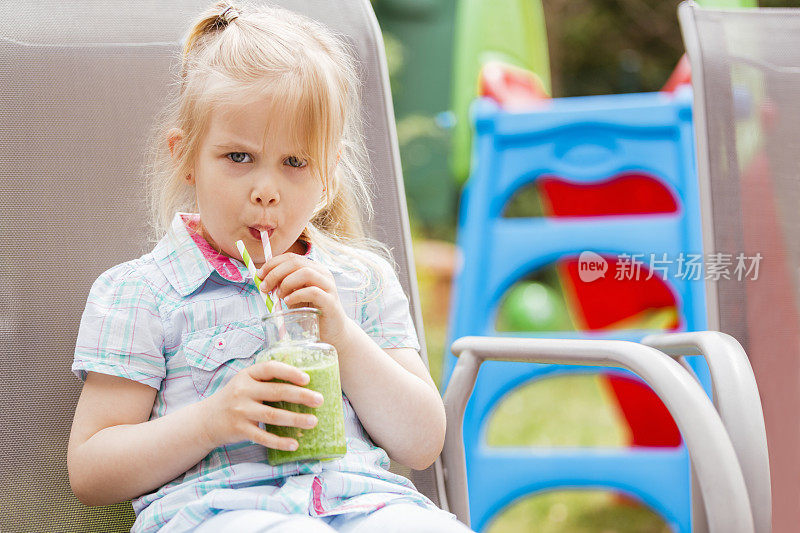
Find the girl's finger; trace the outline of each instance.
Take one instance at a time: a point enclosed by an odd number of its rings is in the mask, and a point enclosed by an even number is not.
[[[277,255],[256,269],[256,274],[259,278],[263,279],[275,266],[286,260],[282,257],[287,254],[280,254],[282,255]]]
[[[296,256],[296,254],[290,253],[284,253],[274,257],[257,269],[257,274],[262,280],[266,274],[278,265],[288,260],[293,260],[292,256]]]
[[[295,270],[301,267],[295,259],[288,258],[273,267],[261,278],[264,282],[262,285],[262,290],[273,291],[286,276]]]
[[[293,385],[288,383],[260,382],[258,385],[258,391],[255,399],[261,401],[284,401],[292,403],[301,404],[314,408],[319,407],[323,402],[323,397],[320,393],[301,386]]]
[[[260,428],[256,425],[250,425],[251,429],[246,437],[251,441],[269,448],[284,450],[289,451],[295,451],[298,447],[298,442],[294,439],[283,437],[279,437]]]
[[[250,402],[245,409],[245,416],[252,421],[259,422],[272,425],[288,427],[295,427],[305,429],[310,429],[316,426],[318,420],[316,416],[312,414],[300,413],[274,407],[257,402]]]
[[[311,268],[301,268],[290,273],[280,282],[276,288],[277,293],[280,298],[303,287],[316,286],[326,291],[331,289],[329,281],[322,272]]]
[[[300,288],[282,298],[289,308],[306,306],[306,305],[320,309],[324,309],[328,302],[328,294],[320,288],[315,286]]]
[[[288,364],[276,361],[265,361],[253,365],[248,368],[248,374],[257,381],[269,381],[273,379],[280,379],[294,383],[301,386],[306,385],[310,379],[306,373]]]

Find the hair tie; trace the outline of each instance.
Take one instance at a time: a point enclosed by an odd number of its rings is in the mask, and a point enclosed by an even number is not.
[[[232,22],[234,20],[239,17],[240,14],[238,10],[233,6],[228,6],[230,7],[226,8],[220,16],[222,18],[228,22]],[[229,12],[233,12],[231,18],[227,18],[227,16]]]
[[[240,16],[240,11],[233,6],[229,6],[220,14],[216,18],[213,26],[215,29],[224,28],[226,27],[237,18]]]

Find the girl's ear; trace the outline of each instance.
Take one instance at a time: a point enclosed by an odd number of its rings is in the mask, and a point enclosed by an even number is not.
[[[167,141],[172,158],[176,164],[180,164],[180,158],[183,148],[184,136],[182,130],[178,128],[172,128],[168,133]],[[191,174],[187,174],[185,178],[189,185],[193,185],[194,181]]]
[[[171,154],[173,158],[177,160],[181,153],[182,148],[183,136],[183,131],[177,128],[172,128],[167,135],[167,141],[169,148]]]

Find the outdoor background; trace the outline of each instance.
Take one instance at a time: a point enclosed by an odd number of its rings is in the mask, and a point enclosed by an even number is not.
[[[454,261],[454,246],[460,187],[449,171],[450,134],[447,111],[451,108],[453,40],[456,0],[372,0],[385,40],[408,204],[431,373],[441,387],[441,363],[447,343],[448,308]],[[663,86],[684,51],[677,19],[678,0],[543,0],[548,37],[553,97],[656,91]],[[524,387],[503,402],[488,425],[490,446],[622,446],[626,441],[626,429],[618,423],[618,415],[600,383],[589,375],[553,379]],[[526,531],[586,533],[637,532],[666,532],[670,530],[656,514],[636,503],[603,491],[558,491],[513,503],[491,526],[491,533]],[[800,7],[800,0],[759,0],[760,7]]]

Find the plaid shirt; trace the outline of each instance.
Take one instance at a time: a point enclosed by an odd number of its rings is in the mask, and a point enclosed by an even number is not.
[[[243,264],[215,252],[193,229],[198,220],[196,215],[177,214],[167,235],[147,255],[114,267],[102,274],[92,286],[80,326],[72,371],[83,380],[87,371],[115,375],[143,383],[158,390],[150,419],[158,418],[208,396],[220,389],[234,374],[250,365],[265,341],[259,318],[265,307]],[[343,393],[347,454],[339,460],[268,465],[265,448],[248,440],[216,448],[192,468],[159,489],[132,501],[137,518],[132,531],[184,532],[224,509],[257,509],[322,516],[374,511],[389,503],[407,502],[436,509],[435,505],[416,490],[410,481],[387,470],[390,461],[384,450],[374,445]],[[406,297],[390,264],[376,256],[384,282],[381,288],[373,275],[366,285],[362,274],[310,244],[307,258],[325,264],[333,273],[344,311],[364,329],[381,348],[406,347],[419,349]]]

